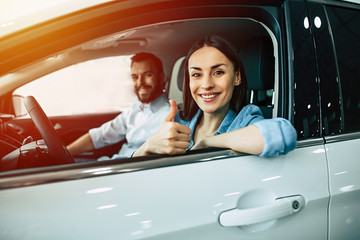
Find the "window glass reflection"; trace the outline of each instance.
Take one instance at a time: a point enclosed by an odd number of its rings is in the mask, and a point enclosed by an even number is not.
[[[294,102],[295,100],[294,123],[298,133],[298,139],[305,139],[311,137],[315,137],[319,136],[319,115],[318,90],[315,66],[314,49],[310,33],[309,22],[305,5],[303,2],[289,2],[289,5],[292,10],[290,15],[291,19],[293,53],[294,83]]]
[[[344,132],[351,132],[360,130],[360,66],[359,68],[360,50],[359,46],[360,42],[360,15],[357,11],[349,9],[334,7],[327,7],[327,11],[335,44],[337,61],[339,69],[339,77],[341,85],[343,104],[342,103],[344,114]]]
[[[326,19],[325,9],[322,4],[314,3],[308,3],[309,14],[309,18],[314,20],[312,28],[315,41],[315,48],[317,60],[318,78],[320,90],[321,104],[320,108],[321,112],[322,122],[321,130],[323,136],[337,134],[342,131],[341,112],[340,87],[337,79],[338,75],[336,70],[335,53],[328,27]]]

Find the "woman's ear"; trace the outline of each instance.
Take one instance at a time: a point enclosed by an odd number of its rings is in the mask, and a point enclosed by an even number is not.
[[[239,70],[235,72],[235,81],[234,85],[237,86],[239,86],[241,83],[241,74]]]

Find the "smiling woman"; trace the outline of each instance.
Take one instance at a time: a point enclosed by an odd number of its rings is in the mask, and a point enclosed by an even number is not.
[[[214,47],[204,47],[193,53],[189,59],[188,68],[190,77],[189,86],[192,97],[199,107],[206,113],[212,113],[221,117],[225,116],[230,104],[230,100],[232,96],[235,86],[239,86],[241,83],[241,78],[240,71],[233,68],[235,67],[231,61],[227,57]],[[244,86],[246,84],[245,77],[244,79]],[[219,126],[215,126],[216,130]]]
[[[241,152],[259,155],[263,157],[275,156],[285,154],[293,150],[296,146],[297,135],[296,131],[290,122],[284,118],[264,119],[260,109],[254,105],[248,105],[244,106],[246,97],[247,83],[243,66],[233,46],[222,37],[215,35],[207,35],[193,44],[185,59],[185,66],[183,94],[184,105],[182,110],[176,115],[177,107],[173,104],[168,116],[158,131],[154,134],[135,152],[134,156],[153,154],[178,154],[190,149],[200,149],[212,147],[226,148]]]

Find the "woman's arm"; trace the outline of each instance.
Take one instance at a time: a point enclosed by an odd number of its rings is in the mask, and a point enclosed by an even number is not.
[[[192,150],[197,149],[212,147],[227,148],[240,152],[258,155],[262,153],[264,148],[265,142],[263,137],[259,129],[253,125],[251,125],[246,127],[225,133],[214,136],[208,137],[199,141],[191,148]]]
[[[286,154],[294,149],[295,149],[297,141],[297,133],[295,129],[291,123],[287,120],[283,118],[275,118],[271,119],[268,119],[256,122],[254,124],[260,131],[265,141],[264,151],[259,155],[264,157],[268,156],[274,156]]]
[[[276,156],[285,154],[296,148],[297,135],[296,130],[288,120],[281,118],[275,118],[273,119],[265,119],[258,121],[251,125],[235,130],[214,136],[208,137],[197,142],[191,149],[197,149],[211,147],[228,148],[240,152],[259,155],[262,157]]]

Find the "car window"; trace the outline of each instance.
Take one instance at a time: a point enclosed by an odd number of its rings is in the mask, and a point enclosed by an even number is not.
[[[358,11],[343,8],[333,7],[328,7],[327,10],[335,44],[339,71],[339,77],[341,85],[343,103],[342,101],[344,118],[344,132],[360,131],[360,70],[359,66],[360,50],[358,46],[360,39],[360,31],[359,27],[360,21],[360,16]]]
[[[317,76],[316,81],[319,87],[319,97],[321,116],[321,135],[326,136],[337,134],[341,132],[341,103],[339,95],[339,83],[336,68],[336,62],[334,57],[333,44],[329,35],[329,26],[326,20],[326,14],[322,5],[314,3],[307,3],[309,14],[310,28],[313,33],[317,67]]]
[[[130,76],[130,56],[121,57],[104,57],[111,55],[120,54],[134,54],[141,51],[156,53],[163,62],[165,75],[169,78],[168,88],[183,86],[179,82],[178,74],[180,67],[178,60],[185,56],[192,43],[208,34],[217,34],[225,36],[234,44],[236,52],[243,63],[247,81],[249,88],[248,101],[259,106],[265,112],[269,113],[269,118],[284,114],[277,111],[279,104],[277,96],[280,88],[281,57],[275,30],[264,26],[254,19],[243,18],[215,19],[196,19],[168,22],[128,29],[90,41],[59,54],[56,58],[65,62],[69,59],[74,62],[84,59],[93,59],[93,60],[76,64],[57,71],[35,80],[13,91],[14,109],[18,116],[25,112],[21,103],[22,96],[33,95],[48,117],[84,114],[85,118],[73,118],[70,126],[60,118],[51,118],[52,122],[65,144],[67,146],[90,130],[100,126],[114,117],[105,120],[105,117],[90,119],[87,113],[94,113],[110,111],[121,111],[132,103],[137,98],[133,90],[133,83]],[[109,146],[82,154],[80,157],[89,160],[95,160],[105,156],[112,157],[121,150],[124,139],[120,139],[119,145]],[[174,94],[166,92],[171,98],[177,96],[178,104],[181,104],[181,92],[178,88]],[[174,34],[177,30],[189,32],[183,36],[180,43],[177,39],[180,33]],[[15,119],[27,129],[28,122]],[[233,32],[241,33],[246,32],[245,36],[232,35]],[[31,132],[25,136],[35,136]],[[288,104],[281,101],[282,106]],[[105,58],[95,59],[101,56]],[[29,75],[25,81],[29,81]]]
[[[292,37],[293,54],[292,58],[294,59],[293,63],[294,79],[294,103],[295,107],[294,116],[294,124],[297,131],[299,140],[310,138],[319,137],[320,135],[320,124],[318,90],[318,86],[316,80],[316,75],[314,51],[309,24],[306,7],[300,2],[289,2],[290,6],[293,10],[290,15],[291,19]]]
[[[130,76],[130,56],[119,56],[117,57],[111,57],[88,61],[73,65],[35,80],[17,89],[13,93],[13,100],[15,113],[17,116],[25,114],[24,105],[18,96],[26,96],[31,95],[35,97],[48,116],[70,115],[92,113],[116,112],[125,110],[137,99],[133,90],[133,85]]]

